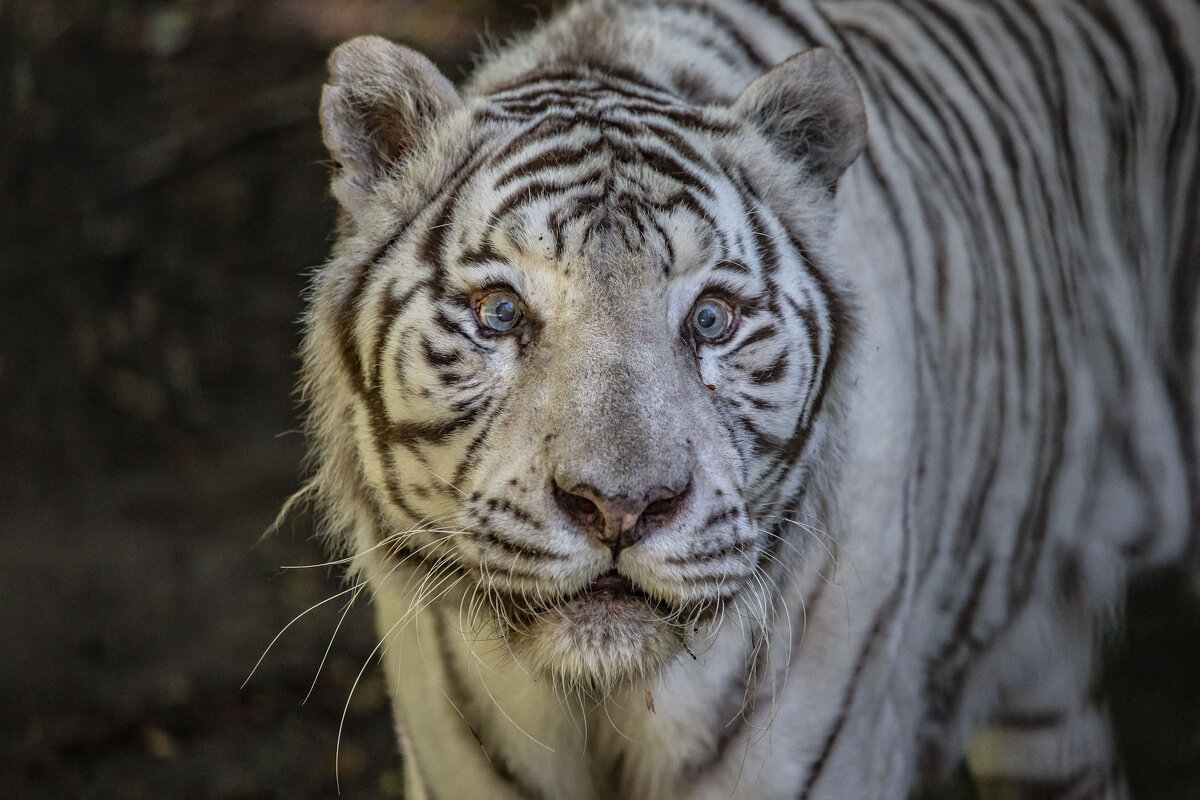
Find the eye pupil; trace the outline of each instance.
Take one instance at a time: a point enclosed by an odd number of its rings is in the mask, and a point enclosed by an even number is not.
[[[512,329],[520,321],[521,313],[519,302],[515,296],[507,292],[496,292],[486,297],[479,307],[479,318],[485,326],[495,331],[502,332]]]
[[[705,340],[714,341],[721,339],[731,328],[733,321],[733,315],[731,309],[721,300],[709,297],[700,299],[696,305],[692,314],[692,324],[697,334]]]

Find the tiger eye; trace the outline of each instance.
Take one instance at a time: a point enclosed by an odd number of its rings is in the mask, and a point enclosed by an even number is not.
[[[700,298],[693,307],[691,318],[692,328],[703,341],[716,341],[721,339],[731,330],[734,320],[734,314],[732,308],[724,301],[716,297],[709,296]]]
[[[485,327],[498,332],[504,332],[510,330],[521,321],[522,313],[519,299],[513,292],[502,290],[493,292],[484,297],[478,308],[478,315],[481,322]]]

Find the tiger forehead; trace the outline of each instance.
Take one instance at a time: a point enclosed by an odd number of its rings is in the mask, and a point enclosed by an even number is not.
[[[481,251],[509,250],[508,258],[557,268],[584,265],[592,275],[631,278],[635,272],[648,271],[665,276],[689,271],[713,259],[720,246],[718,200],[723,176],[708,152],[711,147],[687,128],[725,130],[715,122],[709,127],[702,111],[647,95],[613,90],[611,86],[566,87],[557,82],[550,88],[535,85],[493,101],[480,112],[491,152],[476,182],[471,213],[483,228]]]
[[[532,118],[556,108],[585,112],[605,108],[623,108],[632,112],[647,112],[715,133],[727,133],[736,130],[736,123],[715,118],[709,110],[688,101],[672,88],[649,80],[646,75],[608,64],[594,69],[584,65],[572,65],[527,73],[510,84],[493,89],[482,96],[489,104],[483,116],[509,119]]]
[[[498,143],[490,161],[498,167],[528,160],[532,151],[543,158],[533,165],[540,167],[571,166],[587,155],[604,154],[623,165],[652,166],[664,174],[690,184],[686,178],[693,172],[712,173],[716,169],[703,139],[721,138],[740,130],[739,124],[712,108],[690,105],[666,93],[635,92],[594,81],[582,85],[534,82],[518,92],[480,98],[471,118],[487,137]],[[511,182],[516,175],[504,169],[497,179],[497,185]]]
[[[482,231],[479,246],[468,250],[468,261],[499,261],[518,268],[523,272],[554,273],[571,280],[591,280],[599,283],[618,282],[656,283],[661,279],[677,278],[706,269],[722,259],[725,253],[717,232],[700,221],[684,215],[658,220],[655,235],[631,240],[630,232],[619,210],[610,212],[610,217],[594,220],[585,228],[579,225],[579,236],[562,236],[562,220],[553,213],[539,214],[532,211]]]

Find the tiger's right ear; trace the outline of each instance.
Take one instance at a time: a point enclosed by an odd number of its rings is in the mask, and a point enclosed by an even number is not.
[[[425,56],[377,36],[362,36],[343,43],[334,50],[328,61],[329,81],[323,88],[320,110],[324,141],[337,165],[332,192],[346,212],[353,213],[371,196],[377,183],[408,157],[416,144],[437,120],[462,105],[461,98],[453,86]]]

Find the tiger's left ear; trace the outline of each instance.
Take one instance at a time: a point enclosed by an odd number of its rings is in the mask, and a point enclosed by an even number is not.
[[[832,187],[847,167],[858,157],[865,145],[867,126],[864,106],[856,81],[840,58],[827,48],[815,48],[790,57],[748,84],[731,109],[760,129],[780,150],[796,157],[823,185]]]

